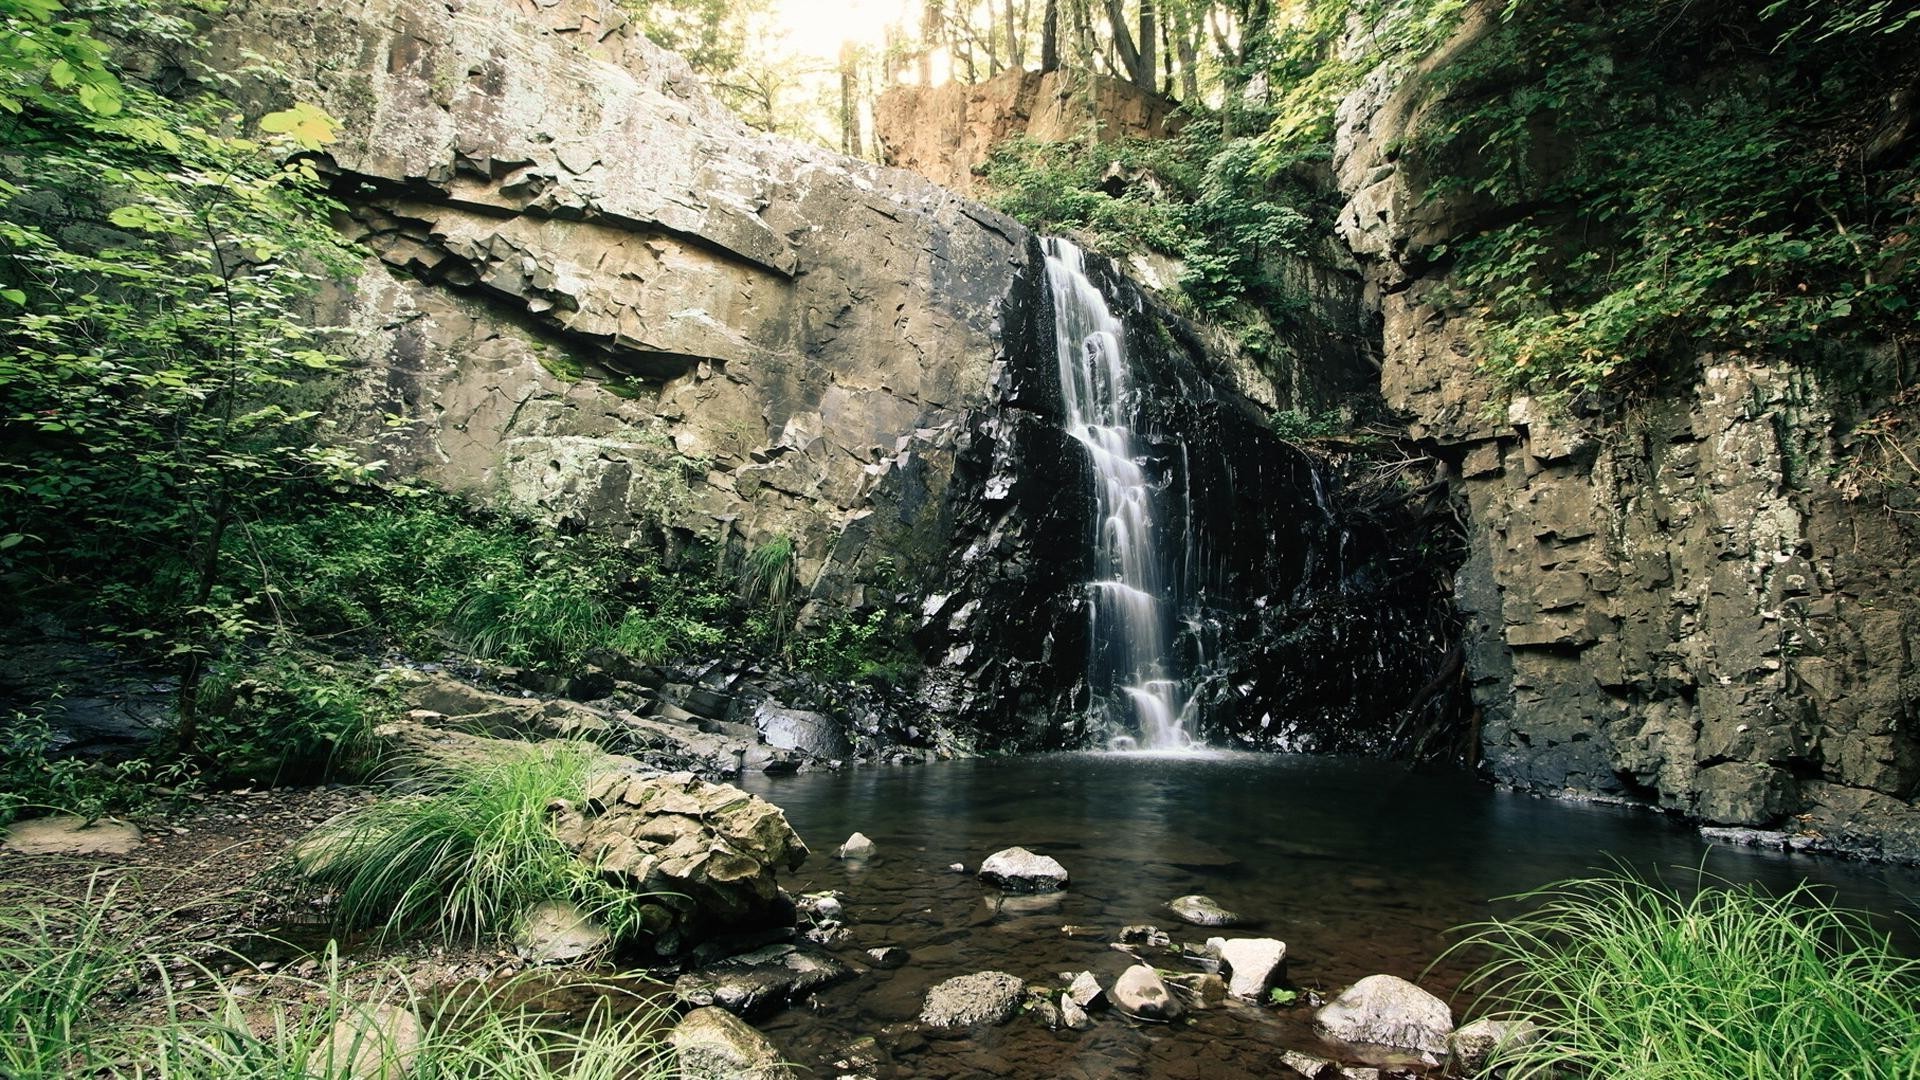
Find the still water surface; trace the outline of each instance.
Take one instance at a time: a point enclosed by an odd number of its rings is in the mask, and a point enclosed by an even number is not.
[[[1920,917],[1920,872],[1821,857],[1710,847],[1692,829],[1653,813],[1495,792],[1460,775],[1423,773],[1388,763],[1327,757],[1071,754],[749,779],[742,785],[780,805],[816,854],[787,883],[795,891],[842,889],[855,937],[839,955],[860,962],[864,949],[897,944],[913,956],[903,969],[870,971],[760,1025],[793,1061],[828,1077],[854,1037],[875,1036],[884,1057],[879,1069],[856,1070],[889,1077],[1169,1077],[1288,1076],[1276,1061],[1280,1048],[1314,1049],[1309,1010],[1224,1006],[1175,1028],[1134,1024],[1108,1011],[1091,1032],[1050,1031],[1029,1017],[963,1036],[927,1035],[913,1022],[928,986],[951,976],[992,969],[1053,986],[1062,972],[1092,969],[1106,985],[1132,960],[1109,946],[1124,924],[1153,923],[1195,944],[1221,931],[1182,926],[1163,906],[1175,896],[1201,892],[1255,921],[1231,935],[1276,937],[1288,943],[1288,984],[1332,993],[1364,975],[1386,972],[1414,979],[1445,997],[1456,993],[1466,961],[1429,966],[1451,942],[1448,929],[1493,915],[1491,899],[1622,862],[1677,883],[1693,881],[1699,868],[1722,879],[1785,888],[1805,879],[1831,887],[1842,904],[1874,911],[1914,949],[1910,918]],[[970,872],[990,853],[1015,844],[1060,859],[1073,877],[1067,891],[1048,897],[1006,897],[948,866],[962,862]],[[855,829],[875,840],[879,854],[862,864],[838,862],[830,854]],[[1165,954],[1148,957],[1160,967],[1188,969]],[[1063,925],[1098,931],[1088,938],[1062,933]],[[1454,998],[1456,1017],[1471,1003],[1469,991]]]

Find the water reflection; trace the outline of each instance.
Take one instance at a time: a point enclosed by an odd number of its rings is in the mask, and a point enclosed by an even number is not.
[[[1288,976],[1294,986],[1333,990],[1376,971],[1417,978],[1445,995],[1465,976],[1464,958],[1426,970],[1449,944],[1448,929],[1492,915],[1489,900],[1620,862],[1683,884],[1703,870],[1722,879],[1784,889],[1804,879],[1832,888],[1841,903],[1875,911],[1911,950],[1920,879],[1910,870],[1748,849],[1709,849],[1692,829],[1650,812],[1497,793],[1457,775],[1417,772],[1389,763],[1207,751],[1069,755],[753,779],[745,785],[779,803],[816,852],[828,851],[856,829],[875,839],[879,852],[857,872],[818,855],[797,875],[805,888],[844,888],[856,921],[854,949],[903,945],[915,959],[900,971],[874,972],[774,1021],[791,1055],[824,1068],[842,1037],[910,1023],[928,986],[952,975],[995,969],[1049,984],[1062,972],[1089,969],[1109,980],[1128,959],[1107,946],[1122,925],[1151,921],[1196,944],[1214,932],[1181,927],[1163,905],[1175,896],[1200,892],[1259,921],[1247,933],[1279,937],[1289,944]],[[1150,1055],[1183,1053],[1215,1074],[1268,1071],[1275,1046],[1312,1043],[1305,1013],[1235,1008],[1201,1016],[1189,1029],[1142,1032],[1110,1019],[1096,1032],[1070,1036],[1018,1021],[963,1047],[907,1036],[895,1047],[897,1076],[981,1075],[995,1059],[1009,1076],[1111,1075],[1130,1066],[1167,1076]],[[1008,903],[949,863],[975,868],[986,855],[1014,844],[1060,859],[1073,876],[1069,890],[1041,904]],[[1093,928],[1085,938],[1062,933],[1065,926]]]

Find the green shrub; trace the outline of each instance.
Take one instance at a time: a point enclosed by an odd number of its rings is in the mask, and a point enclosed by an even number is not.
[[[896,682],[921,664],[907,637],[907,618],[875,609],[861,619],[842,614],[811,626],[797,636],[790,651],[795,666],[811,674],[826,679]]]
[[[422,792],[369,805],[317,830],[298,846],[294,866],[311,888],[335,895],[334,919],[343,930],[374,928],[390,935],[429,929],[446,940],[473,940],[511,930],[519,916],[542,901],[567,901],[599,919],[617,939],[640,929],[640,905],[634,894],[609,884],[561,845],[550,827],[549,804],[556,800],[581,801],[599,751],[585,744],[547,743],[492,761],[445,769],[421,781]]]
[[[1836,908],[1807,885],[1774,898],[1749,887],[1703,887],[1690,896],[1625,874],[1562,882],[1511,899],[1528,906],[1524,914],[1475,926],[1457,949],[1488,950],[1494,958],[1474,978],[1499,1014],[1539,1021],[1546,1031],[1540,1042],[1509,1052],[1505,1075],[1522,1078],[1570,1075],[1618,1080],[1673,1080],[1677,1078],[1909,1078],[1920,1075],[1920,1016],[1914,1012],[1920,965],[1899,956],[1862,916]]]
[[[383,706],[371,689],[374,673],[356,665],[343,665],[309,653],[275,650],[244,663],[231,662],[215,668],[202,685],[200,733],[195,748],[218,778],[270,784],[310,781],[332,773],[365,747],[369,731],[381,718]]]
[[[733,615],[727,591],[716,583],[696,550],[669,565],[662,557],[621,547],[602,537],[566,536],[533,524],[476,512],[447,497],[420,496],[411,498],[369,498],[259,526],[252,531],[267,578],[256,571],[247,587],[271,598],[285,619],[307,634],[367,633],[394,640],[407,650],[432,656],[450,645],[479,657],[517,664],[567,666],[593,648],[612,648],[648,661],[720,645]]]

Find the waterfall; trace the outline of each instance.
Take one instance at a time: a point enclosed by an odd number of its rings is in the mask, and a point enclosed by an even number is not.
[[[1194,745],[1187,724],[1188,690],[1168,648],[1175,617],[1171,567],[1158,553],[1156,517],[1187,512],[1185,507],[1158,505],[1135,438],[1134,407],[1121,321],[1109,309],[1104,296],[1086,273],[1083,252],[1067,240],[1045,239],[1046,272],[1052,296],[1057,357],[1069,434],[1086,448],[1092,469],[1096,506],[1092,564],[1096,578],[1089,583],[1089,682],[1095,711],[1139,734],[1116,738],[1114,746],[1172,750]],[[1192,536],[1182,522],[1177,535]]]

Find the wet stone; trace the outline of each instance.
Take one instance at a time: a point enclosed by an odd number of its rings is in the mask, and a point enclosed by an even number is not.
[[[681,1003],[697,1007],[713,1005],[746,1017],[762,1015],[811,994],[814,990],[852,976],[852,969],[834,957],[789,945],[775,945],[734,957],[701,970],[683,975],[674,983],[674,995]]]
[[[765,1037],[727,1010],[708,1007],[692,1010],[667,1034],[666,1041],[673,1049],[679,1069],[676,1075],[692,1080],[791,1080],[794,1074],[783,1062],[782,1055]]]
[[[954,1028],[1003,1023],[1019,1012],[1026,988],[1020,979],[1004,972],[988,971],[948,979],[932,987],[927,993],[920,1017],[922,1023],[935,1028]]]
[[[1110,995],[1115,1005],[1122,1011],[1138,1019],[1159,1022],[1168,1022],[1181,1016],[1184,1009],[1152,967],[1145,964],[1136,964],[1125,971],[1115,983]]]
[[[1189,924],[1208,927],[1230,927],[1242,925],[1247,921],[1244,917],[1223,907],[1210,898],[1203,895],[1187,895],[1175,899],[1168,904],[1168,908],[1178,917]]]
[[[1316,1013],[1316,1025],[1323,1034],[1342,1041],[1412,1051],[1436,1060],[1447,1052],[1447,1039],[1453,1028],[1450,1011],[1445,1002],[1408,981],[1391,975],[1371,975],[1357,982]]]
[[[1009,891],[1044,892],[1062,889],[1068,884],[1069,876],[1063,865],[1051,857],[1036,854],[1022,847],[1013,847],[995,853],[982,863],[978,876],[989,883]]]

